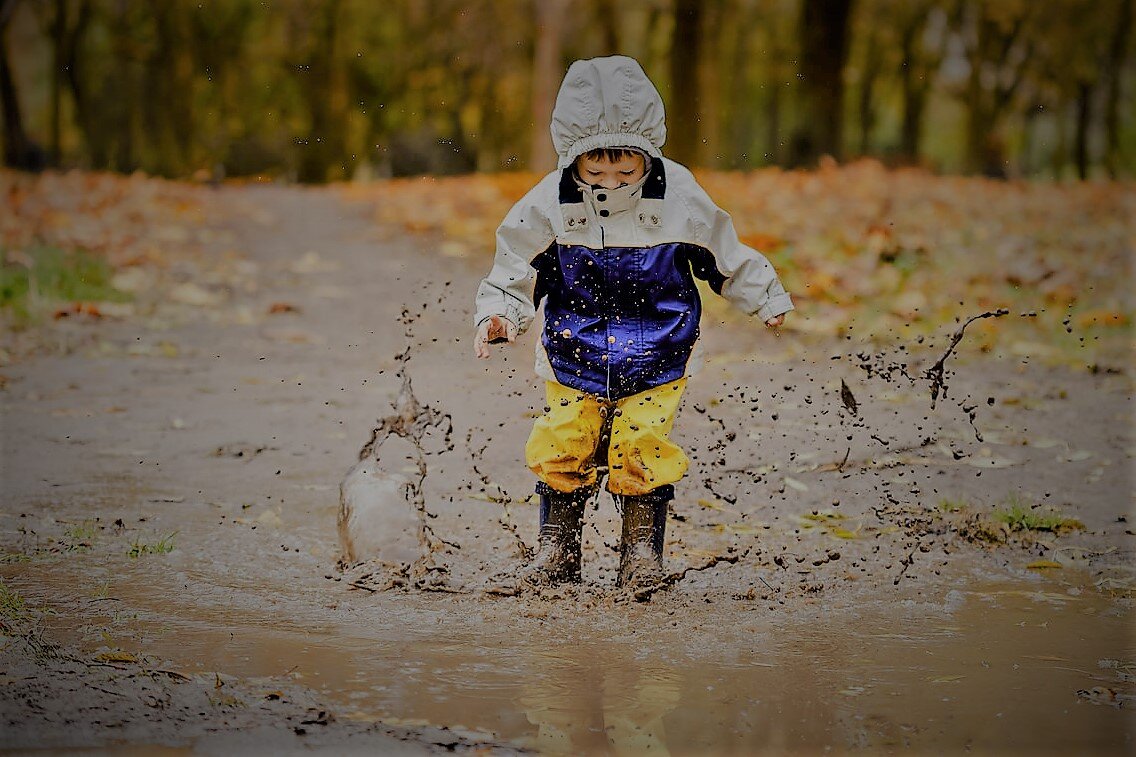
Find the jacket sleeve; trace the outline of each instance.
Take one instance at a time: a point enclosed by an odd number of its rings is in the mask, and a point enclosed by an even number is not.
[[[533,297],[536,273],[530,262],[555,241],[555,233],[538,197],[543,186],[539,185],[512,207],[496,233],[496,251],[494,264],[489,274],[481,282],[476,293],[474,323],[475,328],[492,316],[503,316],[517,325],[520,333],[524,333],[532,323],[535,313]]]
[[[701,230],[705,245],[712,253],[719,271],[726,279],[721,290],[722,296],[747,314],[756,316],[763,321],[794,309],[790,295],[786,292],[769,260],[761,253],[741,243],[729,214],[715,205],[703,191],[693,198],[696,216],[707,224]]]

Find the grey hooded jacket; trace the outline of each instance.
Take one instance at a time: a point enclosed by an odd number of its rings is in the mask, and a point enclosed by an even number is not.
[[[559,90],[550,128],[560,165],[515,204],[497,231],[495,264],[477,290],[474,326],[495,315],[510,319],[523,332],[532,324],[537,306],[544,302],[544,330],[537,348],[537,375],[592,394],[618,399],[694,373],[701,361],[697,342],[701,304],[694,278],[702,279],[741,310],[764,321],[794,308],[767,258],[740,242],[729,215],[715,205],[686,168],[661,156],[666,133],[662,100],[636,60],[616,56],[573,62]],[[631,147],[651,156],[649,173],[638,183],[612,190],[588,186],[575,176],[575,158],[595,148]]]

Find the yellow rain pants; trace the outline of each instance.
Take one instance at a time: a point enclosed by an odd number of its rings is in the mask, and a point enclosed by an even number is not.
[[[552,382],[546,382],[547,411],[536,420],[526,446],[526,462],[530,469],[553,490],[566,493],[594,485],[597,479],[595,456],[605,419],[610,412],[613,416],[607,463],[609,468],[607,488],[611,493],[623,495],[643,495],[658,487],[680,481],[690,464],[685,453],[668,438],[686,382],[683,378],[613,402]]]

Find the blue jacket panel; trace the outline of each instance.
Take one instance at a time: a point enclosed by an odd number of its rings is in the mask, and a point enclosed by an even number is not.
[[[530,263],[537,273],[534,295],[536,305],[544,301],[545,328],[541,340],[558,383],[614,401],[683,377],[698,335],[702,307],[695,277],[704,279],[719,293],[725,280],[707,250],[685,243],[671,243],[645,247],[609,247],[600,249],[555,243]]]

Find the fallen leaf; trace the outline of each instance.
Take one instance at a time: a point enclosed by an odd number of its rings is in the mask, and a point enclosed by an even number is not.
[[[810,489],[806,484],[791,477],[785,476],[783,479],[785,485],[799,492],[806,492]]]

